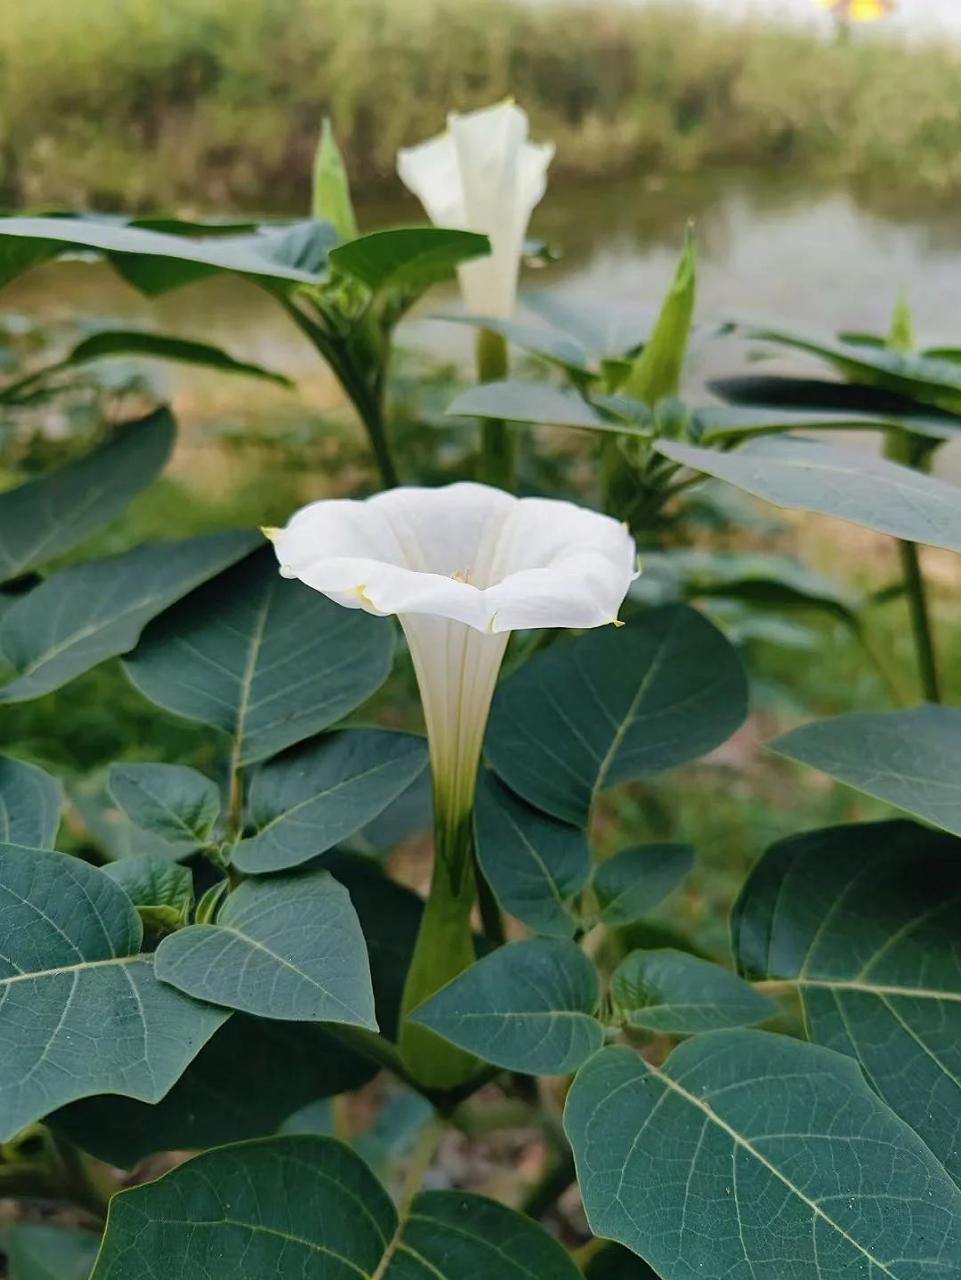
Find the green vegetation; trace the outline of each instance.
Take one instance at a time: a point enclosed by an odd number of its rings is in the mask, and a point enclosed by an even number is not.
[[[856,180],[877,192],[949,197],[961,189],[961,57],[944,46],[906,48],[874,38],[826,47],[808,33],[696,14],[678,2],[636,9],[590,0],[559,6],[514,4],[507,0],[87,0],[34,0],[30,5],[7,5],[0,26],[0,197],[7,205],[306,211],[310,205],[310,163],[321,115],[332,115],[356,184],[369,188],[392,177],[396,148],[438,130],[446,103],[464,110],[514,94],[531,113],[534,132],[559,144],[555,173],[586,178],[634,169],[677,174],[711,163],[791,166],[807,173]]]

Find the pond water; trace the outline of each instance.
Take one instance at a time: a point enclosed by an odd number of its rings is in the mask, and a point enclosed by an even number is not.
[[[894,215],[871,211],[852,192],[799,186],[782,172],[765,176],[718,172],[680,181],[639,180],[572,187],[555,184],[537,213],[532,231],[562,251],[562,259],[528,278],[530,283],[574,302],[582,298],[615,312],[655,307],[670,277],[689,218],[695,224],[700,262],[698,315],[704,326],[729,317],[787,324],[819,334],[844,328],[884,330],[899,291],[908,296],[924,340],[961,344],[961,213],[917,207]],[[102,267],[60,263],[37,269],[5,292],[2,307],[60,318],[76,311],[135,321],[226,345],[234,355],[280,369],[312,385],[318,377],[317,359],[266,295],[241,281],[193,286],[150,303],[137,296]],[[441,357],[468,357],[471,336],[462,328],[424,317],[454,300],[453,292],[437,297],[404,325],[402,340]],[[191,406],[207,387],[220,404],[245,403],[261,392],[250,381],[175,372],[170,389],[175,399],[189,387]],[[750,353],[731,341],[695,343],[691,372],[694,382],[743,368]],[[361,224],[366,227],[419,220],[416,205],[402,202],[361,208]]]

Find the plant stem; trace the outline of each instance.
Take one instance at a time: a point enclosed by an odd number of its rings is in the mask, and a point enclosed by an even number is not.
[[[477,1059],[443,1040],[430,1031],[408,1020],[407,1015],[475,962],[475,956],[470,922],[475,894],[472,860],[470,856],[455,865],[444,855],[443,846],[437,843],[431,884],[403,993],[400,1038],[401,1057],[406,1069],[421,1086],[434,1090],[451,1089],[470,1080],[480,1067]]]
[[[922,691],[925,700],[932,703],[941,703],[941,694],[926,585],[921,568],[917,544],[899,539],[898,543],[903,575],[905,594],[907,600]]]
[[[516,442],[511,428],[503,420],[483,419],[481,425],[481,447],[479,463],[479,476],[482,481],[512,492],[516,489]],[[475,351],[478,380],[483,383],[501,380],[508,375],[507,345],[502,335],[483,329],[476,334]]]
[[[373,386],[363,371],[356,368],[348,339],[335,339],[316,321],[285,295],[280,295],[280,300],[288,315],[332,369],[365,428],[384,488],[392,488],[398,484],[398,477],[388,442],[384,417],[384,369],[378,369]]]
[[[941,703],[940,685],[926,585],[922,572],[917,544],[899,538],[898,543],[905,594],[908,606],[921,687],[925,700],[934,703]],[[885,455],[888,459],[917,471],[928,472],[932,448],[931,442],[911,432],[893,429],[888,431],[885,442]]]

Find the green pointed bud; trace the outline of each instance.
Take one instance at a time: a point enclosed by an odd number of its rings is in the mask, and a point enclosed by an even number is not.
[[[644,402],[652,407],[662,398],[678,395],[695,303],[696,281],[696,260],[693,236],[689,226],[685,247],[671,286],[664,301],[652,335],[634,362],[626,380],[619,389],[621,393]]]
[[[886,344],[889,349],[903,353],[907,353],[913,351],[916,344],[913,317],[905,295],[900,294],[894,310],[891,327],[886,340]]]
[[[357,238],[358,230],[350,193],[348,177],[341,153],[334,138],[330,120],[325,118],[322,124],[321,136],[315,155],[313,177],[312,215],[315,219],[328,222],[333,226],[341,240],[347,241]]]

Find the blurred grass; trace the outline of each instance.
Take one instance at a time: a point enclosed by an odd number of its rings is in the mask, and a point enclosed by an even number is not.
[[[448,106],[466,110],[513,94],[532,114],[534,132],[559,144],[555,173],[590,177],[637,169],[676,174],[710,163],[774,165],[858,181],[886,197],[897,191],[946,198],[961,188],[961,58],[949,46],[904,47],[877,37],[826,46],[807,32],[697,13],[681,1],[637,8],[602,0],[530,5],[501,0],[126,0],[31,0],[30,4],[5,3],[0,28],[0,199],[11,206],[78,205],[133,208],[307,210],[310,159],[322,113],[332,114],[356,181],[369,186],[392,177],[396,148],[437,131]]]

